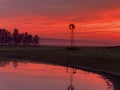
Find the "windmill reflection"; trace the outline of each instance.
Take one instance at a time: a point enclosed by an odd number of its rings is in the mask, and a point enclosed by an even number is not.
[[[68,72],[70,76],[70,85],[68,86],[68,90],[74,90],[73,82],[74,76],[75,73],[76,75],[76,68],[71,68],[67,67],[66,70],[67,74]]]

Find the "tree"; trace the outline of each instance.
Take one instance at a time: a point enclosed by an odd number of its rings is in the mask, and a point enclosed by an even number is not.
[[[28,40],[29,45],[33,43],[33,37],[30,33],[27,38]]]
[[[14,29],[13,36],[13,41],[16,46],[19,42],[18,38],[19,36],[19,30],[18,29]]]
[[[11,32],[6,29],[1,29],[0,27],[0,44],[3,45],[12,45],[10,44],[19,45],[28,45],[35,44],[33,45],[39,44],[39,37],[40,36],[36,35],[34,37],[30,34],[27,32],[20,34],[19,35],[19,30],[18,29],[14,29],[13,33],[11,35]]]
[[[33,37],[33,41],[34,45],[40,44],[39,43],[39,37],[40,36],[36,35]]]

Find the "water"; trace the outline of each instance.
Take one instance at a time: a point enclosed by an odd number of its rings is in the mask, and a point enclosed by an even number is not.
[[[4,60],[6,61],[0,61],[0,90],[68,90],[68,87],[74,87],[74,90],[114,90],[114,88],[112,82],[104,77],[100,75],[88,72],[82,71],[84,70],[80,70],[73,68],[65,67],[61,66],[57,66],[48,64],[40,63],[34,63],[23,61],[18,62],[8,61]]]

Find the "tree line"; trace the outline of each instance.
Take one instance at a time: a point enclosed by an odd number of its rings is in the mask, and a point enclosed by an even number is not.
[[[32,35],[27,32],[23,33],[19,33],[19,30],[18,29],[14,29],[14,31],[12,33],[6,29],[0,29],[0,45],[38,45],[39,43],[39,36],[37,35]]]

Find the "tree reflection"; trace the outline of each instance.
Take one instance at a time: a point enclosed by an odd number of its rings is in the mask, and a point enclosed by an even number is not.
[[[0,67],[4,67],[10,64],[11,63],[7,60],[0,60]]]
[[[6,60],[0,60],[0,67],[5,67],[9,65],[10,65],[11,62],[13,66],[15,68],[17,68],[19,64],[19,62],[18,61]],[[21,62],[26,64],[26,62],[22,62],[21,60]]]
[[[17,61],[13,61],[15,62],[11,62],[13,63],[13,67],[16,68],[18,67],[18,62]]]

